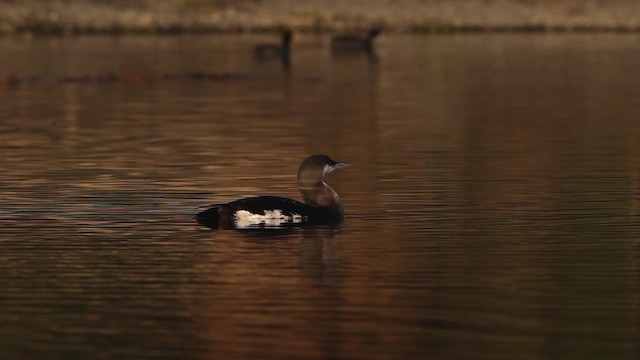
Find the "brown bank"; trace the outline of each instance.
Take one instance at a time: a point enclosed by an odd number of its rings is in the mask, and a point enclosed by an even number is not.
[[[300,30],[315,31],[336,30],[377,26],[397,31],[640,31],[640,0],[460,0],[456,1],[440,0],[264,0],[0,0],[0,34],[32,33],[37,34],[126,33],[169,33],[192,32],[270,31],[285,25]]]

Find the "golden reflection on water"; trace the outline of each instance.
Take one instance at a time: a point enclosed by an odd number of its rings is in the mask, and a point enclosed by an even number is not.
[[[219,37],[38,39],[27,44],[15,39],[3,39],[0,68],[18,75],[40,73],[45,80],[31,87],[0,88],[0,186],[3,195],[0,201],[0,292],[3,348],[16,358],[44,354],[61,358],[100,353],[98,357],[369,358],[598,358],[604,353],[617,358],[633,358],[639,329],[628,319],[638,319],[638,234],[640,166],[637,85],[640,75],[634,36],[404,36],[386,35],[380,41],[377,62],[364,56],[332,57],[315,37],[298,37],[289,73],[274,63],[255,63],[249,55],[256,36]],[[198,206],[262,193],[298,197],[295,176],[300,160],[312,153],[326,153],[353,166],[326,179],[342,197],[349,216],[343,228],[298,229],[270,234],[205,230],[190,220]],[[202,71],[243,75],[208,81],[188,79],[131,83],[57,84],[56,77],[114,72],[175,73]]]

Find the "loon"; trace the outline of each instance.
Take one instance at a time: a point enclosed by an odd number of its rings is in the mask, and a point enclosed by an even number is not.
[[[292,32],[291,29],[284,29],[281,34],[281,44],[259,44],[254,47],[254,54],[255,58],[259,60],[274,59],[280,59],[286,63],[289,61],[292,36]]]
[[[301,163],[298,173],[298,187],[304,201],[302,202],[287,198],[274,196],[260,196],[241,199],[224,204],[215,204],[195,216],[195,220],[201,224],[211,228],[259,229],[266,228],[280,228],[305,225],[315,225],[338,224],[344,220],[344,210],[338,194],[328,185],[324,181],[324,176],[340,168],[350,166],[349,163],[333,161],[328,155],[313,155],[308,157]]]
[[[381,32],[380,28],[375,27],[370,29],[364,34],[357,35],[359,34],[342,35],[333,37],[331,42],[332,50],[337,51],[352,52],[363,51],[369,53],[373,51],[373,42],[375,39]]]

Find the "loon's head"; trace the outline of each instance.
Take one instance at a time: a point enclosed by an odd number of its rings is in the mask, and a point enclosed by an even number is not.
[[[337,162],[333,160],[326,155],[312,155],[305,159],[301,164],[298,173],[298,182],[300,186],[311,186],[322,183],[324,176],[332,172],[337,169],[349,166],[351,164],[344,162]]]
[[[373,39],[377,37],[382,31],[382,29],[378,27],[373,27],[375,28],[371,28],[368,32],[368,37],[369,39]]]
[[[293,34],[291,29],[287,28],[284,28],[282,31],[281,35],[282,43],[284,44],[288,44],[291,42]]]

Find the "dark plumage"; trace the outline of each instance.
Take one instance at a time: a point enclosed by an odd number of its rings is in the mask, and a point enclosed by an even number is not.
[[[281,44],[259,44],[254,47],[254,54],[255,58],[259,60],[274,59],[280,59],[288,63],[290,55],[290,50],[293,33],[290,29],[284,29],[281,34]]]
[[[195,218],[198,222],[211,228],[279,228],[292,226],[309,225],[334,224],[339,223],[344,219],[344,211],[340,200],[336,192],[323,181],[325,175],[339,168],[349,166],[349,163],[335,162],[326,155],[314,155],[307,158],[301,163],[298,173],[298,186],[305,203],[287,198],[272,196],[262,196],[246,198],[223,204],[217,204],[197,214]]]
[[[334,36],[331,43],[333,51],[369,52],[373,52],[373,43],[375,39],[381,32],[381,28],[373,28],[362,34],[350,34]]]

